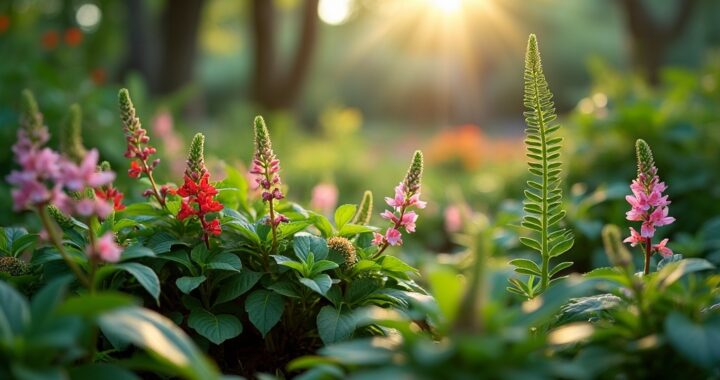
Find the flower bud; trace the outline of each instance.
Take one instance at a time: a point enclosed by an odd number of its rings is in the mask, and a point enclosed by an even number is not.
[[[12,276],[21,276],[27,274],[30,270],[29,265],[22,260],[18,258],[10,256],[4,256],[0,258],[0,273],[6,273]]]
[[[81,130],[82,114],[79,104],[73,104],[68,115],[62,124],[60,136],[60,151],[73,161],[77,163],[82,161],[86,154],[86,150],[82,142],[82,128]]]
[[[373,196],[371,191],[366,190],[364,194],[361,202],[357,212],[354,217],[351,223],[361,225],[365,225],[369,224],[371,218],[373,206]]]
[[[423,169],[423,157],[422,152],[418,150],[414,154],[413,160],[403,182],[404,185],[407,192],[411,195],[415,193],[420,189],[420,185]]]
[[[631,255],[623,244],[621,239],[621,233],[619,229],[616,225],[608,224],[602,230],[602,238],[605,250],[611,265],[626,268],[632,267],[632,259]]]

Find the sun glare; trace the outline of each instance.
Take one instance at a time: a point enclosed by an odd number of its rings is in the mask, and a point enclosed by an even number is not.
[[[321,0],[318,6],[318,17],[325,23],[331,25],[340,25],[346,22],[349,18],[351,14],[351,9],[353,0]]]
[[[427,0],[430,6],[435,8],[445,13],[454,13],[460,11],[462,7],[462,0]]]

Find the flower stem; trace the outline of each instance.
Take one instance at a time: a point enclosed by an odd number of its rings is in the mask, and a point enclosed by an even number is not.
[[[645,245],[645,250],[644,271],[644,275],[648,275],[650,272],[650,261],[652,254],[651,247],[652,249],[651,239],[649,236],[646,240]]]
[[[92,256],[88,259],[90,260],[89,283],[89,290],[91,294],[95,294],[95,276],[98,262],[96,256]],[[96,238],[95,233],[93,225],[96,220],[93,216],[88,222],[88,237],[90,245],[94,251],[96,244],[95,242]]]
[[[77,265],[67,253],[64,248],[61,238],[58,234],[56,227],[51,220],[45,205],[38,206],[38,213],[42,223],[49,236],[51,241],[63,258],[63,259],[73,272],[78,279],[85,287],[90,288],[90,284],[86,275],[82,272],[81,268]]]
[[[397,222],[396,221],[393,227],[393,228],[397,230],[401,227],[403,217],[405,213],[406,209],[406,205],[402,206],[400,211],[400,215]],[[377,253],[375,253],[372,257],[373,259],[377,258],[388,248],[389,244],[389,242],[385,238],[383,244],[380,248]]]
[[[153,193],[155,197],[163,208],[167,209],[166,202],[160,194],[158,190],[157,185],[155,181],[151,171],[145,160],[140,160],[143,166],[143,169],[151,183]]]

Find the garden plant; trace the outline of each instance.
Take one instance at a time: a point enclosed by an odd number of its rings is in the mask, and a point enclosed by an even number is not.
[[[710,261],[675,253],[660,227],[685,222],[671,216],[668,188],[677,185],[666,178],[644,136],[634,136],[636,161],[621,163],[637,173],[623,189],[628,208],[623,228],[605,220],[598,249],[604,252],[610,265],[572,274],[573,261],[560,261],[561,255],[592,255],[576,247],[573,214],[568,209],[560,152],[571,163],[575,158],[566,151],[535,35],[529,36],[524,69],[525,144],[529,176],[524,190],[523,219],[510,222],[517,240],[531,251],[510,258],[499,237],[508,226],[505,220],[470,213],[463,216],[463,230],[455,237],[466,249],[454,255],[454,266],[440,261],[418,270],[400,258],[398,247],[411,240],[424,211],[433,204],[422,197],[424,161],[421,151],[413,153],[406,173],[397,173],[397,185],[378,203],[370,191],[353,195],[359,203],[339,205],[330,217],[288,200],[293,190],[283,183],[282,158],[274,152],[270,129],[260,115],[247,124],[254,137],[254,153],[245,172],[231,165],[212,166],[205,163],[205,136],[199,133],[192,137],[182,178],[165,178],[155,141],[143,126],[127,89],[120,89],[118,126],[124,133],[126,168],[113,170],[96,148],[83,146],[80,105],[73,105],[58,131],[59,150],[52,148],[50,130],[32,93],[24,90],[17,139],[11,150],[16,164],[6,181],[12,187],[13,211],[33,215],[34,224],[0,229],[0,379],[174,378],[207,379],[236,377],[325,379],[360,378],[614,379],[623,378],[720,378],[720,274]],[[142,194],[125,194],[114,183],[125,175],[146,189]]]

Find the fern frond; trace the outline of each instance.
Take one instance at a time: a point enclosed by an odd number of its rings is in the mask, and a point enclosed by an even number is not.
[[[573,264],[569,262],[563,262],[550,269],[550,259],[566,252],[572,247],[574,240],[572,231],[558,227],[566,212],[562,209],[561,166],[560,156],[562,137],[556,136],[559,126],[555,121],[556,116],[553,98],[544,74],[536,37],[533,33],[529,37],[525,61],[524,80],[525,85],[523,102],[526,109],[524,115],[527,125],[525,142],[528,161],[528,169],[532,177],[528,182],[525,192],[524,209],[525,215],[520,225],[532,231],[532,237],[523,237],[520,241],[529,248],[540,253],[542,261],[538,274],[535,270],[529,270],[526,262],[513,261],[517,273],[528,275],[537,275],[540,279],[536,285],[533,280],[526,285],[516,288],[530,298],[543,292],[552,282],[551,277]]]

